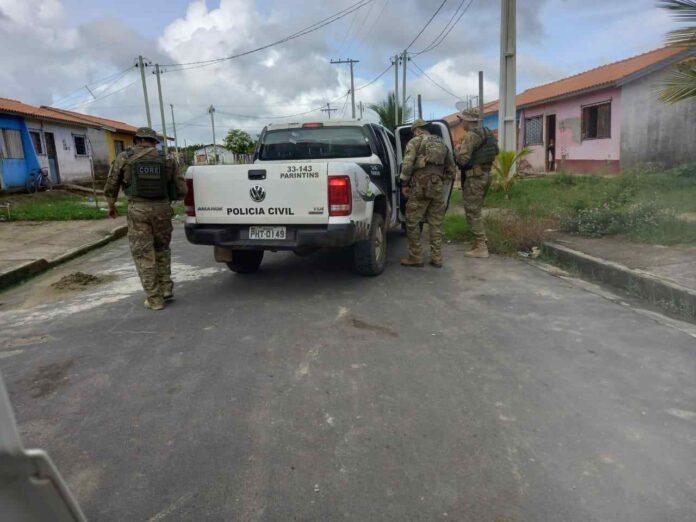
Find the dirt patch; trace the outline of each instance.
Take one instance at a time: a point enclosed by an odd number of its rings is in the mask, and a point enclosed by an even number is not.
[[[66,291],[82,290],[105,282],[108,280],[103,276],[97,276],[81,272],[75,272],[62,277],[59,281],[51,284],[51,287],[57,290],[68,290]]]
[[[397,332],[387,327],[371,324],[361,320],[353,317],[350,323],[353,327],[358,329],[370,331],[393,337],[398,337],[399,335]]]
[[[54,363],[40,367],[32,376],[25,381],[29,389],[31,397],[36,398],[43,397],[52,393],[62,385],[68,382],[69,378],[67,374],[69,369],[74,365],[74,359],[70,358],[62,362]]]
[[[40,335],[38,336],[33,336],[20,338],[8,339],[0,342],[0,349],[5,349],[22,347],[46,343],[52,338],[47,335]]]

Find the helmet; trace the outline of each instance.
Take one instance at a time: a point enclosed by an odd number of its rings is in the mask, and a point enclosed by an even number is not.
[[[472,110],[465,110],[461,112],[460,120],[461,119],[464,121],[472,122],[477,123],[479,122],[478,111]]]
[[[414,132],[415,129],[424,127],[428,125],[428,123],[424,120],[420,118],[418,118],[413,121],[411,128]]]
[[[136,138],[147,139],[151,139],[159,142],[159,138],[154,130],[148,127],[142,127],[137,129],[135,136]]]

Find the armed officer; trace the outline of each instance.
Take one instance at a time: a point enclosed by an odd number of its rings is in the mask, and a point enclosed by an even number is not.
[[[463,111],[460,117],[466,132],[455,157],[462,173],[462,180],[463,200],[466,216],[475,239],[475,243],[472,249],[465,253],[466,257],[485,258],[489,257],[487,242],[482,216],[482,209],[484,200],[491,183],[491,169],[499,150],[497,140],[490,129],[478,127],[479,120],[477,112],[472,111]]]
[[[111,166],[104,190],[109,207],[109,217],[116,218],[118,214],[115,204],[122,186],[128,200],[127,218],[130,249],[135,265],[146,295],[145,306],[152,310],[164,309],[164,301],[173,298],[173,283],[171,277],[171,259],[170,244],[173,227],[171,221],[173,213],[170,203],[183,197],[186,191],[185,181],[178,171],[178,165],[173,159],[166,159],[164,153],[155,148],[159,141],[154,129],[143,127],[136,131],[134,147],[119,154]]]
[[[442,229],[446,205],[444,199],[445,187],[449,185],[456,175],[456,169],[452,155],[440,137],[432,134],[427,129],[427,122],[419,118],[412,123],[414,137],[407,143],[400,176],[404,196],[408,198],[406,206],[406,227],[408,242],[409,256],[401,260],[401,264],[408,267],[423,267],[420,223],[425,219],[429,226],[431,257],[430,264],[438,268],[442,267],[442,255],[441,251]]]

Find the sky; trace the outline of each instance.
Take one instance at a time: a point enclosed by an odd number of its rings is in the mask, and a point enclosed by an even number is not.
[[[213,141],[208,106],[214,105],[217,142],[231,129],[240,127],[255,136],[266,123],[326,118],[328,113],[315,110],[332,100],[332,117],[350,117],[350,78],[348,65],[331,65],[330,59],[349,58],[360,61],[355,66],[356,100],[368,105],[382,100],[394,87],[393,68],[373,82],[390,64],[390,57],[408,47],[441,4],[442,0],[363,0],[364,6],[328,25],[296,39],[245,56],[203,67],[174,65],[226,57],[261,47],[290,35],[354,5],[358,0],[192,0],[0,0],[0,96],[38,105],[49,105],[115,119],[138,126],[146,124],[143,92],[136,60],[142,54],[149,63],[163,64],[162,85],[168,131],[172,135],[170,103],[174,108],[180,145]],[[517,0],[517,92],[662,46],[665,33],[676,26],[667,12],[648,0]],[[484,70],[485,101],[498,99],[500,0],[448,0],[408,50],[418,54],[439,36],[460,6],[468,9],[444,40],[432,50],[413,56],[407,72],[407,96],[422,95],[424,117],[433,119],[455,112],[455,102],[478,93],[478,70]],[[147,66],[146,75],[153,127],[162,130],[154,66]],[[377,122],[376,114],[367,108],[363,117]]]

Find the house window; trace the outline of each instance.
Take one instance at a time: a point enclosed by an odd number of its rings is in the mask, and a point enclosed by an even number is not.
[[[611,102],[604,102],[604,103],[582,107],[582,136],[583,140],[588,139],[602,139],[611,137]]]
[[[525,146],[538,145],[543,144],[543,116],[536,116],[538,117],[525,118]]]
[[[29,133],[35,150],[37,154],[42,155],[45,153],[44,150],[40,131],[30,131]]]
[[[0,129],[0,158],[5,159],[24,159],[24,153],[20,131],[11,129]]]
[[[74,142],[75,148],[75,154],[78,156],[87,156],[86,140],[85,136],[81,135],[73,135]]]
[[[114,148],[117,155],[119,154],[125,150],[125,142],[122,140],[114,140]]]

